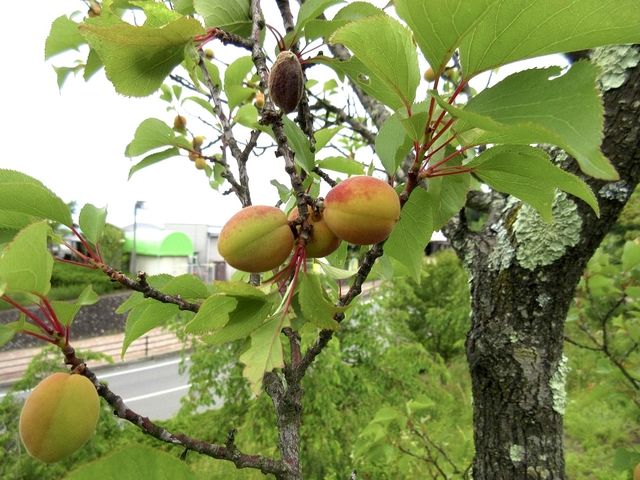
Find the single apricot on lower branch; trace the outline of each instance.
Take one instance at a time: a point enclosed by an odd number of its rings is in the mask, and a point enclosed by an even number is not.
[[[381,180],[367,176],[354,176],[345,180],[330,190],[325,199],[323,216],[326,223],[336,236],[352,244],[365,245],[376,243],[386,239],[389,235],[399,218],[400,212],[400,204],[398,195],[390,185]]]
[[[336,250],[342,241],[331,231],[322,217],[316,215],[312,212],[309,212],[309,220],[313,228],[310,240],[307,243],[305,250],[307,257],[316,258],[321,258],[330,254]],[[293,221],[298,218],[298,209],[296,206],[289,215],[289,220]]]
[[[99,413],[99,398],[96,390],[91,381],[82,375],[58,372],[49,376],[39,383],[31,393],[23,406],[19,422],[19,431],[22,441],[30,455],[46,463],[53,463],[70,455],[82,447],[95,431]]]
[[[286,215],[279,208],[268,206],[251,206],[243,209],[234,215],[224,226],[219,236],[218,245],[219,252],[228,264],[237,269],[247,272],[256,273],[268,271],[276,268],[284,262],[292,251],[294,240],[293,233],[288,223]]]

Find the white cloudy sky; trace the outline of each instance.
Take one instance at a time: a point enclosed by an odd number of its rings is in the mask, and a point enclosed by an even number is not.
[[[109,208],[109,222],[122,226],[132,223],[135,200],[146,200],[147,208],[139,213],[139,221],[159,224],[176,222],[222,225],[240,206],[233,196],[224,197],[210,189],[203,174],[193,168],[193,164],[184,158],[172,159],[138,173],[128,182],[127,177],[131,162],[123,153],[137,126],[144,118],[157,117],[170,122],[175,114],[166,111],[166,104],[153,97],[142,99],[127,98],[117,94],[101,72],[85,84],[84,79],[71,77],[60,92],[52,66],[65,64],[60,59],[44,62],[44,44],[52,21],[61,15],[86,8],[80,0],[56,0],[31,3],[28,12],[22,2],[7,2],[0,17],[0,50],[4,67],[0,80],[0,90],[3,94],[3,105],[0,126],[2,148],[0,152],[0,167],[18,170],[38,178],[67,202],[74,200],[81,205],[88,202]],[[251,162],[251,185],[254,192],[254,203],[274,203],[277,199],[274,188],[268,184],[274,173],[282,171],[281,159],[266,155]],[[218,52],[222,46],[213,44]]]

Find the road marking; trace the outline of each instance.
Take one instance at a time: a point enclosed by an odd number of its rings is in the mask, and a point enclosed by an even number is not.
[[[99,380],[130,374],[136,373],[140,372],[168,366],[176,364],[181,362],[181,359],[176,359],[142,367],[132,368],[102,375],[98,374],[96,375]],[[17,395],[29,393],[32,390],[23,390],[13,393]],[[0,393],[0,399],[6,396],[8,392]],[[189,361],[191,357],[186,357],[184,360]]]
[[[140,372],[177,364],[181,362],[181,359],[176,359],[142,367],[132,368],[102,375],[96,374],[99,380]],[[188,361],[190,357],[186,357],[185,360]]]
[[[128,403],[146,399],[167,394],[172,393],[190,388],[191,384],[187,384],[185,385],[150,393],[122,400],[125,404]]]

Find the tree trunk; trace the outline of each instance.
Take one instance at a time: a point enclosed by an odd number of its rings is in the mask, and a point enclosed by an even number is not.
[[[562,435],[565,394],[566,359],[562,355],[564,321],[580,276],[588,260],[612,226],[638,182],[640,175],[640,67],[627,70],[623,85],[605,90],[605,137],[601,148],[620,173],[620,181],[613,183],[588,180],[598,198],[602,213],[599,219],[584,203],[560,194],[554,205],[554,224],[545,224],[529,207],[497,195],[491,201],[490,219],[482,233],[467,231],[464,216],[457,217],[448,227],[447,233],[471,275],[472,320],[466,346],[471,375],[474,406],[474,433],[476,453],[473,465],[473,480],[530,479],[553,480],[565,478]],[[640,56],[636,47],[613,47],[598,56],[617,68],[623,58],[636,65]],[[569,170],[576,172],[575,163],[562,152],[555,150],[551,155]]]

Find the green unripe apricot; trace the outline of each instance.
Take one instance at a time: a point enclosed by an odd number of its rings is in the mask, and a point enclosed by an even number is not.
[[[321,216],[315,216],[314,212],[309,212],[309,220],[313,228],[311,237],[305,248],[306,256],[312,258],[321,258],[330,254],[336,250],[342,241],[331,231],[324,220]],[[288,219],[294,221],[298,218],[298,208],[296,207],[291,212]]]
[[[70,455],[82,447],[95,431],[99,413],[99,399],[96,389],[90,380],[80,374],[59,373],[52,374],[39,383],[31,393],[24,404],[19,421],[19,431],[22,441],[30,455],[46,463],[53,463]]]
[[[367,176],[354,176],[345,180],[330,190],[325,199],[323,216],[326,223],[336,236],[350,243],[360,245],[366,245],[380,242],[388,237],[399,218],[400,212],[400,204],[398,195],[390,185],[381,180]]]
[[[247,272],[256,273],[268,271],[276,268],[284,262],[292,251],[294,240],[293,233],[288,224],[286,215],[279,208],[268,206],[251,206],[243,209],[234,215],[224,226],[219,236],[218,245],[219,252],[228,264],[237,269]]]

